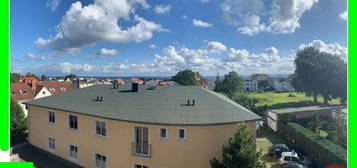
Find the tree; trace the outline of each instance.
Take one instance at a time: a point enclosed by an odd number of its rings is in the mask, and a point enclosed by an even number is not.
[[[256,147],[253,141],[252,137],[248,131],[247,128],[246,124],[240,124],[236,131],[236,132],[233,137],[229,139],[228,144],[228,146],[223,146],[222,151],[222,161],[220,161],[215,157],[211,160],[210,161],[211,167],[214,168],[265,168],[265,165],[259,161],[260,153],[256,152]]]
[[[40,81],[44,81],[48,80],[48,79],[47,75],[46,77],[44,73],[43,75],[41,75],[40,79],[42,80]]]
[[[214,91],[219,92],[222,90],[222,81],[220,79],[219,74],[217,74],[215,82]]]
[[[256,104],[260,101],[256,98],[251,98],[246,94],[240,93],[242,94],[238,94],[233,97],[233,100],[244,107],[252,111],[254,111],[256,107]]]
[[[181,85],[199,85],[199,83],[197,79],[197,78],[201,77],[198,72],[196,73],[190,70],[185,70],[183,71],[179,71],[176,75],[172,77],[172,80],[176,82]]]
[[[311,124],[311,131],[312,131],[316,133],[320,133],[320,128],[321,130],[322,125],[320,121],[319,116],[318,114],[315,114],[314,118]]]
[[[241,92],[243,89],[243,78],[239,76],[239,75],[237,72],[233,71],[231,72],[230,72],[226,75],[225,75],[223,80],[221,84],[220,90],[217,91],[225,93],[227,94],[229,98],[232,98],[236,92]]]
[[[340,82],[347,84],[345,79],[343,78],[344,74],[344,70],[346,66],[344,62],[339,56],[330,54],[324,52],[320,52],[319,50],[312,47],[308,47],[298,51],[295,61],[295,70],[292,82],[293,86],[296,90],[300,92],[305,92],[309,96],[313,96],[315,104],[317,103],[317,96],[320,95],[324,98],[324,103],[328,103],[332,96],[339,97],[344,97],[341,99],[345,99],[345,93],[347,90],[342,89],[346,86]]]
[[[73,74],[70,74],[66,76],[65,79],[65,80],[70,79],[72,82],[73,80],[78,78],[77,75]]]
[[[24,112],[20,105],[19,106],[18,102],[11,98],[10,103],[10,141],[11,145],[14,145],[25,141],[27,136],[26,133],[27,128],[26,125],[26,121]]]
[[[10,82],[12,83],[16,83],[20,82],[21,74],[17,73],[10,73]]]
[[[267,79],[263,80],[258,81],[258,90],[263,90],[268,88],[269,87],[269,83]]]

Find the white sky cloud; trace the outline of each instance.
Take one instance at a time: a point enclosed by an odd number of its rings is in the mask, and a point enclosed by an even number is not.
[[[164,14],[170,12],[171,8],[171,5],[156,5],[154,9],[155,13],[160,14]]]
[[[153,55],[153,60],[140,64],[128,61],[113,62],[106,65],[76,64],[65,62],[54,64],[48,64],[34,70],[28,70],[40,74],[46,73],[58,75],[71,73],[75,73],[79,75],[166,75],[172,75],[183,69],[191,69],[199,72],[204,75],[215,75],[218,73],[226,73],[230,71],[236,71],[240,74],[265,73],[278,74],[286,74],[294,72],[295,51],[293,51],[287,56],[280,55],[279,50],[275,47],[269,47],[261,52],[255,53],[245,49],[230,48],[220,42],[214,41],[210,41],[198,48],[188,48],[184,46],[176,46],[170,45],[162,49],[162,53]],[[298,46],[298,50],[308,46],[312,46],[322,51],[339,55],[346,60],[347,56],[347,48],[337,43],[328,44],[320,40],[314,40],[312,42]],[[26,69],[19,67],[14,67],[13,71],[26,72]],[[102,53],[113,54],[114,50],[109,52]]]
[[[205,22],[201,20],[199,20],[193,19],[193,20],[192,24],[197,27],[208,28],[208,27],[212,27],[213,25],[213,24],[206,22]]]
[[[93,54],[88,56],[88,58],[104,58],[117,55],[118,53],[119,52],[115,49],[113,49],[101,48],[99,51]]]
[[[40,48],[47,48],[55,51],[72,52],[78,52],[81,48],[94,45],[98,42],[125,43],[134,42],[140,42],[148,40],[152,38],[155,32],[168,31],[162,27],[162,26],[151,21],[149,21],[135,14],[136,7],[149,8],[149,5],[143,0],[134,0],[130,1],[126,0],[94,0],[95,3],[84,6],[78,1],[72,4],[70,8],[62,18],[61,22],[57,27],[57,34],[46,39],[41,37],[34,43]],[[118,25],[118,22],[125,21],[135,23],[134,25],[126,28]]]
[[[348,15],[347,11],[343,11],[345,12],[340,13],[340,18],[345,21],[347,21],[348,17]]]
[[[296,29],[300,28],[300,19],[304,13],[310,10],[319,0],[272,0],[272,6],[264,6],[263,0],[252,0],[248,1],[244,0],[225,0],[221,3],[221,7],[223,14],[224,21],[237,27],[237,30],[243,34],[253,35],[262,32],[269,32],[285,34],[295,32]],[[262,22],[262,17],[266,17],[268,14],[268,20]]]
[[[54,11],[57,9],[61,2],[61,0],[47,0],[46,3],[46,7],[50,8],[53,12]]]
[[[150,44],[148,47],[148,48],[153,49],[159,48],[158,47],[158,46],[154,44]]]

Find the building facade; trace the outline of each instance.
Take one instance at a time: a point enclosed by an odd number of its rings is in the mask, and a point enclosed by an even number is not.
[[[217,94],[199,87],[183,87],[161,86],[155,88],[158,90],[147,90],[140,86],[137,92],[128,92],[126,87],[121,89],[126,92],[121,92],[107,86],[95,86],[81,89],[58,96],[39,99],[28,103],[29,113],[28,119],[29,143],[37,147],[83,167],[116,168],[120,167],[131,168],[205,168],[210,167],[209,160],[214,157],[221,158],[221,149],[233,135],[238,125],[242,123],[247,123],[249,130],[255,141],[255,123],[259,117],[238,105],[233,103]],[[196,98],[187,104],[174,103],[178,97],[195,97],[192,93],[197,94]],[[100,92],[104,96],[101,102],[84,100],[90,94],[97,96]],[[140,99],[148,101],[150,105],[157,100],[162,100],[151,107],[139,108],[146,105],[139,103]],[[81,99],[69,100],[70,105],[60,101],[79,95]],[[222,109],[216,113],[211,113],[210,109]],[[87,102],[89,107],[80,107]],[[214,103],[212,108],[204,106]],[[177,97],[168,98],[164,96],[172,97],[174,92]],[[215,99],[223,102],[212,103]],[[115,109],[107,107],[111,104]],[[203,99],[197,98],[206,95]],[[150,97],[155,100],[146,100]],[[171,112],[167,109],[176,109]],[[112,99],[114,95],[118,99]],[[131,107],[134,103],[137,107]],[[129,100],[120,99],[124,97]]]
[[[258,81],[254,79],[246,79],[244,83],[244,91],[247,92],[254,92],[258,91]]]

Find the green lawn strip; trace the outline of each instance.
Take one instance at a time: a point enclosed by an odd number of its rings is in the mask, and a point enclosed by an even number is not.
[[[268,105],[269,109],[284,108],[303,106],[314,105],[313,102],[312,97],[309,97],[304,94],[305,93],[289,92],[278,93],[274,92],[268,92],[258,93],[250,92],[252,93],[248,93],[248,97],[256,98],[260,101],[255,105],[260,106]],[[337,99],[333,99],[328,103],[333,104],[339,104],[339,100]],[[320,104],[324,101],[322,97],[318,97],[318,101]]]

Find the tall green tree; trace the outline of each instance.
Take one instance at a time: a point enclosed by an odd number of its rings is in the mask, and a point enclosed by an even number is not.
[[[263,90],[269,88],[269,84],[268,79],[264,79],[266,80],[262,80],[258,81],[258,90]]]
[[[222,80],[220,80],[219,74],[217,74],[216,79],[214,83],[215,83],[214,90],[214,91],[219,92],[222,90]]]
[[[10,103],[10,141],[11,145],[14,145],[25,141],[27,136],[26,133],[27,128],[26,123],[25,115],[23,110],[21,107],[18,103],[18,102],[11,98]]]
[[[199,85],[199,84],[196,77],[201,78],[203,77],[197,72],[197,73],[190,70],[182,70],[184,71],[179,71],[176,75],[172,77],[172,80],[176,82],[181,85]]]
[[[21,74],[17,73],[10,73],[10,82],[12,83],[16,83],[20,82]]]
[[[220,92],[222,92],[228,95],[228,97],[233,98],[234,94],[238,92],[242,92],[243,88],[243,78],[239,76],[238,72],[232,71],[230,72],[224,76],[224,78],[221,83],[216,89],[215,87],[215,91]]]
[[[319,115],[317,114],[315,114],[313,120],[311,124],[311,131],[315,132],[316,133],[320,133],[320,130],[322,126],[321,122],[319,118]]]
[[[78,78],[77,75],[74,74],[70,74],[66,76],[65,79],[66,81],[66,79],[70,79],[72,81],[77,78]]]
[[[40,80],[43,81],[47,81],[48,79],[47,75],[46,77],[45,74],[43,74],[42,76],[41,74]]]
[[[265,168],[265,165],[259,161],[259,157],[262,155],[258,152],[256,152],[256,147],[253,141],[251,134],[248,132],[246,124],[242,124],[237,128],[236,132],[233,137],[229,139],[228,144],[227,146],[223,146],[222,151],[222,161],[220,161],[215,157],[211,160],[210,161],[211,167],[214,168]]]
[[[309,96],[313,96],[315,104],[317,101],[317,96],[320,95],[324,98],[324,103],[328,103],[332,97],[342,97],[347,90],[342,89],[347,86],[341,83],[348,82],[342,77],[346,65],[342,59],[338,56],[319,51],[319,50],[312,47],[307,47],[297,52],[297,55],[295,61],[295,70],[292,82],[293,86],[296,90],[300,92],[305,92]]]

